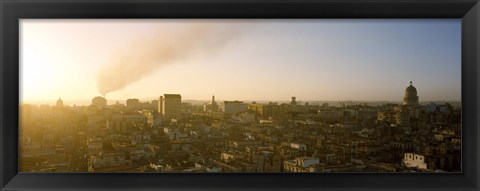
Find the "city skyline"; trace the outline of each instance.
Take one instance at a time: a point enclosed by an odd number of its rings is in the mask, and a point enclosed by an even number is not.
[[[297,99],[299,104],[307,104],[305,103],[316,105],[326,103],[337,105],[348,104],[366,104],[370,105],[393,104],[401,104],[403,100],[390,101],[382,100],[309,100]],[[90,99],[79,100],[75,100],[65,99],[61,97],[57,97],[56,99],[42,100],[31,100],[23,101],[20,105],[24,104],[33,105],[45,105],[54,106],[59,99],[63,101],[66,106],[86,106],[91,105],[92,100],[94,97]],[[290,103],[292,98],[297,96],[292,96],[282,100],[254,100],[224,99],[220,99],[216,98],[217,102],[221,103],[225,101],[239,101],[247,103],[261,103],[265,104],[270,102],[275,103]],[[107,99],[107,105],[121,104],[125,105],[128,99],[138,99],[141,103],[145,103],[158,100],[158,98],[150,97],[152,98],[145,98],[129,97],[131,98],[119,99]],[[439,101],[420,100],[419,103],[423,105],[434,103],[448,103],[452,104],[457,107],[461,107],[461,101],[437,100]],[[210,102],[211,98],[209,99],[184,99],[183,101],[187,103],[191,103],[195,105],[203,105]]]
[[[59,96],[64,100],[88,100],[103,93],[108,100],[124,100],[129,98],[154,99],[165,93],[179,93],[187,100],[209,100],[213,94],[221,100],[286,100],[293,96],[306,101],[386,101],[401,102],[402,94],[400,90],[405,88],[410,80],[419,90],[420,101],[461,101],[460,19],[422,20],[263,20],[258,21],[236,20],[209,21],[205,20],[140,20],[98,21],[76,20],[27,20],[21,20],[20,93],[22,102],[37,100],[56,100]]]
[[[462,141],[461,108],[452,103],[431,103],[424,105],[420,104],[417,88],[411,83],[404,91],[402,104],[385,103],[380,105],[340,103],[304,104],[292,96],[289,103],[247,103],[240,101],[226,101],[219,104],[217,99],[213,96],[211,101],[200,105],[186,104],[180,94],[165,94],[155,101],[143,103],[136,99],[127,99],[125,105],[114,104],[109,106],[106,99],[99,96],[92,99],[88,107],[67,107],[60,98],[54,106],[44,106],[20,105],[20,171],[29,173],[44,172],[113,172],[149,172],[160,173],[164,172],[215,173],[234,172],[279,173],[378,172],[461,172],[461,145]]]

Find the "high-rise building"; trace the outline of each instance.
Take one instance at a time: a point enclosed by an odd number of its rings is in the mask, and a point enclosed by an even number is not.
[[[134,110],[138,110],[140,107],[140,103],[139,99],[128,99],[127,98],[126,103],[127,110],[133,111]]]
[[[170,121],[173,119],[177,119],[181,114],[181,95],[179,94],[164,94],[164,96],[160,96],[159,103],[159,108],[161,116],[163,121]]]
[[[405,89],[405,93],[404,98],[403,105],[418,105],[419,103],[419,97],[417,95],[417,89],[412,85],[412,81],[410,81],[410,85]]]

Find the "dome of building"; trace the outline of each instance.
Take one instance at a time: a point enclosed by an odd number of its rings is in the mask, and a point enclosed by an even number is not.
[[[409,95],[416,96],[417,94],[417,89],[413,86],[411,81],[410,80],[410,84],[405,90],[405,95]]]
[[[403,105],[418,105],[418,101],[417,90],[413,85],[411,80],[410,83],[410,84],[405,90],[404,100]]]

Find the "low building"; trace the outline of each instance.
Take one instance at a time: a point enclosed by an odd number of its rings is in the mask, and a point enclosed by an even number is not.
[[[287,172],[311,172],[310,167],[319,164],[319,159],[315,157],[297,157],[293,160],[288,160],[284,161],[284,171]]]
[[[290,146],[292,148],[297,149],[301,151],[306,151],[307,148],[305,144],[297,143],[291,143]]]
[[[427,166],[426,158],[424,155],[412,153],[405,153],[404,155],[403,164],[408,168],[414,168],[422,170],[426,170],[428,165]]]

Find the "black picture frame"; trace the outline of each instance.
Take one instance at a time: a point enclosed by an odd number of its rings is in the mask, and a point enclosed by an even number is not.
[[[143,0],[139,1],[127,0],[37,0],[0,0],[1,61],[0,68],[0,189],[5,190],[213,190],[223,189],[242,190],[473,190],[480,190],[480,159],[479,102],[480,4],[478,0],[339,0],[239,0]],[[392,18],[462,18],[462,24],[462,124],[463,128],[462,141],[462,173],[441,173],[437,174],[425,173],[397,173],[387,174],[375,173],[277,174],[181,174],[173,173],[161,174],[109,173],[44,173],[40,174],[18,173],[18,131],[19,87],[19,19],[42,18],[68,19],[119,18],[242,18],[248,19],[263,18]]]

